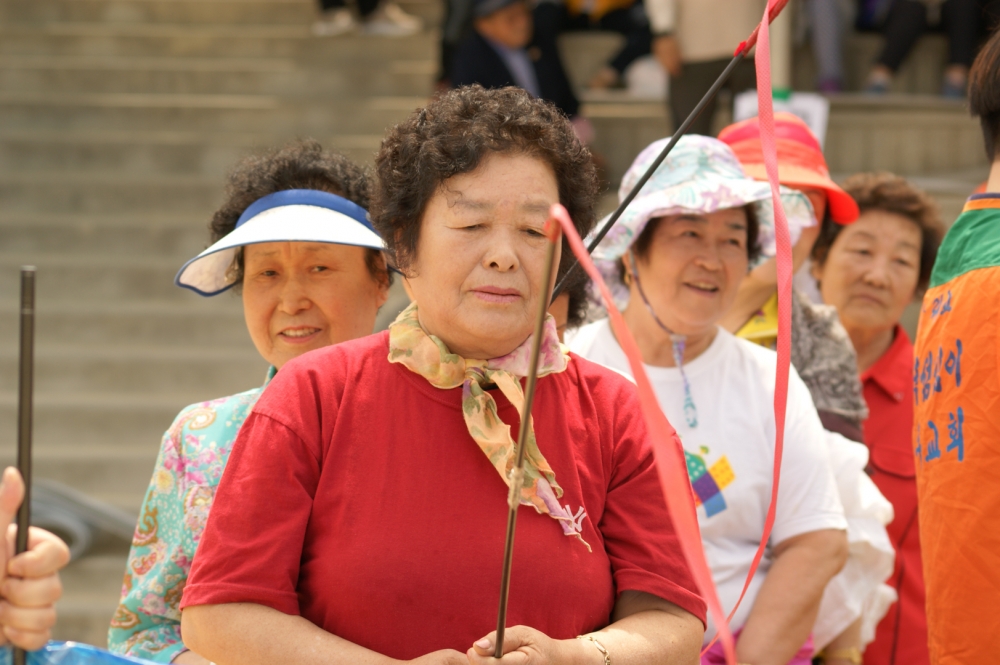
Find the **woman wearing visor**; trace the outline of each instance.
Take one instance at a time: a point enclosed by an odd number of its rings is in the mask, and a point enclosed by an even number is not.
[[[681,438],[695,495],[705,552],[725,612],[736,606],[760,540],[770,499],[775,433],[773,405],[776,361],[774,352],[738,338],[719,326],[756,254],[761,217],[770,214],[770,186],[747,177],[732,151],[719,140],[700,136],[684,136],[594,252],[595,261],[610,283],[639,347],[660,404]],[[847,553],[846,522],[828,459],[823,429],[806,387],[793,368],[790,373],[784,454],[777,511],[769,547],[732,622],[737,634],[737,660],[742,663],[777,665],[810,663],[813,653],[810,634],[825,586],[843,565]],[[628,375],[630,366],[606,318],[579,329],[569,342],[571,350]],[[666,139],[650,145],[639,155],[622,181],[621,194],[626,195],[663,148]],[[790,227],[800,229],[811,221],[811,212],[803,194],[782,190]],[[725,662],[718,644],[701,661],[708,664]]]
[[[564,352],[550,316],[544,331],[521,503],[517,527],[503,658],[493,659],[514,442],[509,426],[517,423],[536,314],[547,301],[544,226],[552,204],[563,203],[582,233],[591,230],[597,181],[590,154],[576,139],[571,124],[555,107],[513,87],[489,91],[476,86],[450,91],[390,130],[376,159],[378,182],[371,215],[415,299],[386,332],[317,351],[289,363],[268,386],[241,430],[182,600],[184,641],[219,665],[391,664],[406,659],[424,664],[693,664],[702,640],[705,603],[698,596],[665,505],[634,386],[618,374]],[[563,246],[557,274],[569,269],[569,252]]]
[[[295,143],[271,154],[248,158],[230,175],[228,198],[210,222],[213,245],[186,264],[177,275],[176,283],[204,296],[216,296],[231,288],[240,289],[248,332],[261,356],[271,365],[265,380],[266,386],[286,362],[310,350],[371,334],[379,307],[386,301],[390,279],[382,252],[383,243],[366,218],[370,187],[365,172],[343,156],[323,151],[316,142]],[[219,482],[238,431],[264,388],[259,388],[183,408],[165,434],[127,564],[121,603],[112,621],[108,640],[111,651],[161,662],[208,664],[207,660],[185,648],[181,638],[178,604]]]

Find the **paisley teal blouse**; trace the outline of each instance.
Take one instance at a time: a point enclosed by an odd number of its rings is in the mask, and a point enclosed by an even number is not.
[[[152,478],[142,506],[125,572],[120,604],[112,620],[108,636],[108,647],[113,652],[160,662],[169,662],[186,649],[181,638],[179,605],[195,552],[206,523],[216,490],[238,432],[262,392],[260,387],[242,393],[189,406],[182,410],[164,435]],[[268,372],[265,387],[277,370],[273,367]]]

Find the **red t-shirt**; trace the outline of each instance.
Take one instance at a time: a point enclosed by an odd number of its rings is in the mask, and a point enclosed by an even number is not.
[[[893,344],[862,376],[864,396],[871,412],[864,424],[864,441],[869,448],[873,482],[894,507],[895,519],[886,528],[897,553],[894,571],[888,582],[898,593],[899,601],[891,606],[887,614],[877,627],[875,641],[867,647],[864,657],[865,665],[929,665],[929,657],[924,585],[917,514],[917,488],[912,440],[913,422],[913,347],[905,330],[897,324]]]
[[[288,614],[299,614],[330,633],[392,658],[409,659],[446,647],[464,651],[495,628],[507,511],[507,487],[468,433],[461,411],[461,388],[441,391],[401,365],[388,363],[388,333],[317,350],[287,363],[270,383],[240,431],[197,552],[181,606],[245,602],[265,605]],[[567,371],[539,379],[533,413],[537,440],[565,493],[561,500],[575,514],[584,508],[582,534],[594,552],[564,533],[553,518],[522,508],[517,525],[508,625],[529,625],[561,640],[607,625],[617,594],[626,589],[648,592],[676,604],[705,621],[705,609],[682,554],[663,500],[634,385],[615,373],[573,355]],[[517,431],[517,411],[498,391],[492,391],[501,419]]]

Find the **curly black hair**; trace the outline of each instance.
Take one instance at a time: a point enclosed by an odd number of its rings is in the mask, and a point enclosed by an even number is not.
[[[241,160],[229,175],[224,203],[214,214],[209,224],[211,243],[215,242],[233,231],[239,218],[247,208],[262,197],[280,191],[292,189],[312,189],[339,195],[366,209],[370,206],[370,176],[365,170],[338,152],[324,150],[317,141],[308,139],[293,142],[276,149],[248,156]],[[375,280],[391,282],[391,274],[387,271],[380,251],[366,248],[366,265]],[[244,266],[242,250],[239,250],[228,273],[238,291],[242,283]]]
[[[415,112],[406,120],[390,129],[375,159],[375,178],[371,215],[372,223],[385,240],[396,267],[405,273],[416,253],[421,222],[427,203],[448,178],[473,171],[490,154],[525,154],[544,160],[553,170],[557,180],[560,202],[567,210],[581,236],[585,236],[594,225],[599,182],[591,154],[578,140],[568,119],[552,103],[534,98],[522,89],[511,87],[487,90],[477,84],[449,91]],[[565,240],[558,274],[560,279],[572,263],[572,254]]]

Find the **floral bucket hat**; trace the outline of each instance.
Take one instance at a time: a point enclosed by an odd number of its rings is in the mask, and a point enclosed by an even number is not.
[[[672,151],[660,165],[616,223],[593,252],[594,261],[611,290],[618,307],[624,308],[628,301],[628,290],[620,278],[617,262],[639,237],[649,221],[661,217],[686,213],[706,213],[753,204],[760,229],[758,240],[764,253],[774,255],[774,217],[770,185],[747,176],[734,153],[725,143],[707,136],[687,135],[681,138]],[[781,196],[793,243],[797,241],[802,229],[817,224],[807,196],[781,186]],[[619,191],[620,201],[629,193],[669,140],[665,138],[652,143],[639,154],[623,178]],[[603,226],[605,217],[595,228]]]

